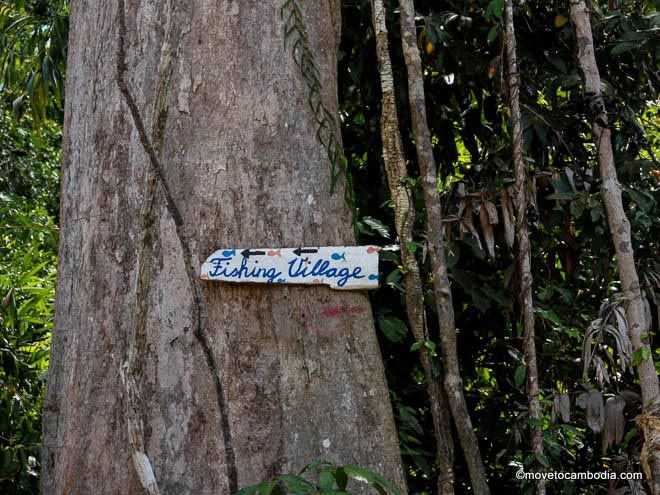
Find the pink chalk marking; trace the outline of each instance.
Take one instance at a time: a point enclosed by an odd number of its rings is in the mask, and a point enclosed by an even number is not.
[[[369,246],[367,249],[367,253],[371,254],[376,252],[380,251],[381,248],[376,246]]]
[[[327,318],[334,317],[335,317],[342,313],[342,308],[339,306],[325,306],[322,311],[322,315]]]
[[[352,307],[348,307],[348,312],[351,314],[359,314],[364,312],[365,310],[365,308],[360,306],[350,306]]]
[[[311,282],[314,284],[321,284],[323,283],[323,279],[315,279]]]

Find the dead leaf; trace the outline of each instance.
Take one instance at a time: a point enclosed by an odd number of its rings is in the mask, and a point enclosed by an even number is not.
[[[479,248],[479,249],[483,250],[483,248],[478,234],[473,224],[472,217],[472,206],[466,208],[465,214],[461,217],[459,227],[461,233],[470,233],[474,239]]]
[[[489,79],[491,79],[496,75],[498,68],[500,64],[501,57],[498,55],[491,61],[487,69],[487,75]]]
[[[570,422],[570,399],[568,395],[564,393],[559,393],[555,392],[553,399],[552,418],[554,422],[557,416],[561,417],[562,421],[566,423]]]
[[[604,421],[604,408],[602,394],[599,390],[591,389],[588,393],[588,402],[586,412],[587,425],[596,433],[599,433],[602,429]]]
[[[576,193],[578,192],[575,185],[574,180],[574,172],[569,167],[565,167],[564,171],[573,192]]]
[[[604,422],[601,440],[603,454],[607,451],[608,447],[613,446],[621,442],[623,439],[625,427],[625,420],[623,412],[626,404],[625,398],[619,396],[608,398],[605,404],[604,415]]]
[[[585,414],[589,428],[596,433],[600,432],[603,426],[604,414],[604,409],[601,391],[591,387],[589,390],[579,395],[576,400],[576,405],[581,408],[586,410]]]
[[[515,241],[515,218],[513,212],[512,204],[506,188],[505,188],[502,194],[501,207],[506,245],[511,249],[513,248]]]
[[[488,254],[493,258],[495,257],[494,244],[494,233],[493,228],[490,222],[489,215],[484,203],[479,211],[480,220],[482,231],[486,245]]]
[[[498,222],[498,215],[497,210],[494,204],[490,201],[486,201],[483,203],[483,207],[485,207],[488,215],[488,219],[491,225],[497,224]]]

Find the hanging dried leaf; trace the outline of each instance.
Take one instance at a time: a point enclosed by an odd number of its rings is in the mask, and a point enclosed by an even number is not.
[[[505,269],[503,275],[503,282],[505,288],[511,288],[512,284],[516,279],[515,274],[516,274],[517,262],[515,261],[508,265]]]
[[[610,383],[609,377],[606,366],[602,359],[598,356],[594,356],[594,360],[595,376],[597,382],[601,388],[606,384]]]
[[[626,404],[625,398],[619,396],[608,398],[605,404],[604,415],[604,421],[602,435],[601,439],[602,443],[602,450],[604,454],[610,446],[614,446],[622,441],[624,434],[625,424],[625,420],[623,412]]]
[[[574,174],[573,170],[568,167],[565,167],[565,174],[573,192],[576,193],[578,192],[575,185],[574,180]]]
[[[601,432],[604,420],[604,409],[601,391],[591,388],[589,390],[580,394],[576,400],[576,405],[581,408],[586,410],[587,425],[596,433]]]
[[[553,423],[557,416],[561,417],[562,421],[566,423],[570,422],[570,399],[567,394],[555,392],[553,399],[552,417]]]
[[[497,209],[494,204],[490,201],[486,201],[483,203],[483,207],[485,207],[488,217],[489,223],[492,225],[498,224],[498,216]]]
[[[577,397],[576,402],[576,406],[580,407],[582,409],[586,409],[588,405],[589,400],[589,396],[588,392],[583,392]]]
[[[512,249],[515,241],[515,217],[514,217],[511,199],[508,193],[508,188],[505,188],[502,194],[501,207],[505,238],[507,246]]]
[[[461,217],[459,226],[461,233],[470,233],[474,239],[479,249],[483,250],[483,248],[478,234],[473,224],[472,217],[472,207],[467,207],[465,214]]]
[[[489,218],[489,214],[486,207],[484,202],[479,211],[480,220],[482,231],[486,245],[488,254],[493,258],[495,257],[494,242],[494,232]]]
[[[464,196],[459,199],[458,206],[458,212],[456,216],[461,217],[466,208],[470,205],[471,201],[469,197]]]
[[[527,198],[528,202],[535,206],[537,205],[537,193],[536,178],[532,176],[527,178]]]
[[[623,390],[620,394],[620,396],[627,402],[625,403],[629,405],[637,403],[641,403],[641,396],[637,393],[631,390]]]
[[[588,393],[588,402],[586,412],[587,426],[596,433],[599,433],[602,429],[604,421],[604,408],[602,394],[599,390],[591,389]]]
[[[583,372],[586,376],[592,364],[596,369],[596,373],[599,384],[609,381],[604,364],[600,359],[596,360],[595,353],[605,340],[607,335],[612,336],[623,372],[629,369],[632,358],[632,345],[628,333],[628,325],[622,303],[622,297],[615,296],[605,300],[601,305],[598,318],[591,323],[586,330],[583,345]],[[608,351],[602,354],[615,366],[615,359]]]

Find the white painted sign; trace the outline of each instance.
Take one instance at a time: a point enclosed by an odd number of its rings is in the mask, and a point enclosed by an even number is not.
[[[374,289],[379,286],[378,277],[378,246],[346,246],[342,247],[323,247],[222,249],[215,252],[206,260],[201,269],[201,279],[243,283],[302,284],[325,284],[334,289]]]

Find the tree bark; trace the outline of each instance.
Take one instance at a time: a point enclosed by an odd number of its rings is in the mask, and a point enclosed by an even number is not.
[[[519,91],[520,79],[518,70],[513,10],[513,0],[506,0],[505,9],[505,40],[507,56],[507,86],[509,97],[509,107],[513,137],[513,160],[515,172],[516,207],[516,229],[518,244],[518,268],[520,279],[520,301],[524,325],[523,346],[524,359],[527,367],[527,386],[532,452],[538,456],[543,456],[543,443],[537,362],[535,344],[535,318],[532,294],[533,278],[531,270],[531,257],[526,212],[529,202],[527,191],[527,177],[523,155],[523,128],[520,110]],[[545,479],[537,479],[535,483],[537,494],[542,495],[546,494]]]
[[[454,456],[450,422],[450,412],[444,392],[433,375],[432,361],[427,348],[424,344],[429,338],[426,323],[423,292],[419,266],[414,253],[408,247],[413,240],[413,231],[415,220],[415,210],[413,201],[412,190],[404,156],[394,92],[393,78],[385,18],[385,10],[382,0],[375,0],[372,4],[374,28],[376,32],[377,54],[381,82],[382,98],[381,132],[383,144],[383,156],[390,192],[394,205],[395,225],[400,244],[405,286],[405,300],[409,323],[416,342],[420,344],[420,359],[425,373],[436,440],[436,456],[439,474],[437,485],[439,494],[454,494],[453,460]]]
[[[271,0],[248,6],[240,1],[126,2],[126,67],[123,77],[145,131],[141,132],[127,98],[115,83],[118,34],[117,1],[72,3],[62,179],[61,239],[55,325],[44,415],[43,493],[91,494],[140,493],[221,494],[284,472],[296,471],[315,458],[362,465],[389,477],[406,493],[390,404],[368,299],[365,293],[334,291],[326,287],[248,286],[202,282],[198,299],[188,273],[219,247],[333,245],[354,244],[349,211],[340,194],[330,195],[331,173],[327,152],[318,140],[305,82],[284,43],[279,1]],[[339,1],[303,8],[310,42],[319,63],[323,102],[332,113],[337,114],[336,55],[340,30]],[[134,459],[143,455],[154,473],[152,486],[137,476]],[[171,201],[181,216],[172,215]],[[119,379],[121,366],[127,387]]]
[[[421,60],[417,43],[414,2],[410,0],[399,0],[403,52],[408,74],[408,92],[413,132],[422,181],[422,188],[426,212],[426,227],[427,243],[433,275],[434,293],[436,300],[445,377],[445,387],[451,409],[469,470],[474,492],[480,494],[489,493],[486,474],[464,395],[457,354],[454,314],[443,241],[443,235],[441,205],[437,187],[437,169],[433,155],[429,129],[427,119]],[[448,493],[452,479],[439,480],[438,488],[440,493]],[[453,459],[453,449],[444,455],[449,460]],[[451,441],[451,430],[445,432],[446,440]]]
[[[646,353],[648,358],[642,359],[637,368],[643,402],[643,413],[638,422],[645,436],[645,442],[642,454],[642,462],[650,486],[654,494],[660,494],[660,418],[659,383],[646,333],[650,323],[646,319],[632,245],[630,224],[625,214],[615,165],[607,114],[602,95],[600,76],[595,56],[589,11],[584,0],[571,0],[570,16],[576,31],[576,40],[578,47],[578,60],[585,91],[590,100],[590,106],[593,113],[593,139],[597,149],[597,155],[602,184],[602,194],[615,251],[625,305],[629,334],[635,352]]]
[[[419,268],[414,256],[408,249],[408,241],[412,239],[412,230],[415,214],[398,123],[392,71],[387,38],[387,27],[385,21],[385,11],[382,0],[374,0],[372,4],[376,37],[376,44],[383,97],[383,107],[381,119],[381,131],[383,138],[383,156],[395,206],[395,217],[401,245],[401,255],[406,275],[406,296],[413,299],[410,304],[423,300],[419,278]],[[440,321],[440,339],[444,368],[444,386],[447,400],[465,456],[474,492],[481,494],[489,493],[485,470],[463,392],[463,382],[461,378],[456,345],[456,329],[442,242],[442,229],[435,230],[438,224],[428,223],[429,251],[431,253],[435,280],[434,287],[438,303],[438,314]],[[435,426],[438,443],[438,460],[442,472],[438,482],[438,493],[453,493],[453,474],[449,469],[453,468],[453,448],[447,446],[451,439],[451,431],[442,418],[442,397],[436,390],[428,391],[437,394]],[[425,200],[431,207],[431,222],[442,221],[438,195],[425,189]],[[414,9],[409,5],[401,5],[402,29],[411,22],[402,16],[409,16],[411,8],[414,34]],[[427,155],[425,158],[424,183],[432,176],[435,185],[435,164],[431,173]],[[403,40],[405,57],[410,57],[409,38]],[[420,132],[420,115],[414,115],[416,130]],[[423,85],[421,91],[421,104],[424,108]],[[413,97],[420,93],[415,86]],[[418,71],[421,77],[421,60]],[[427,119],[423,113],[424,125]],[[407,58],[408,70],[410,65]],[[443,446],[440,441],[446,442]]]

